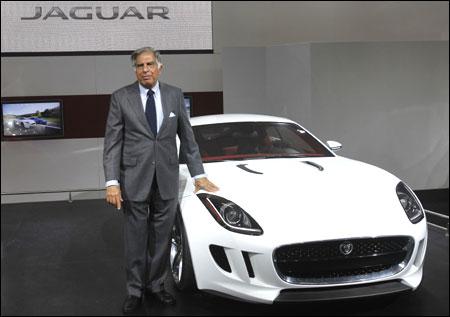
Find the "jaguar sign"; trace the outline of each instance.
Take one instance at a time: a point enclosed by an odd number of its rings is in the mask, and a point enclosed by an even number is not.
[[[124,2],[112,1],[91,1],[87,2],[73,1],[1,1],[1,48],[2,56],[31,55],[49,55],[80,54],[84,55],[121,54],[127,54],[139,47],[152,46],[164,52],[177,51],[187,51],[212,52],[212,16],[211,1],[153,1],[149,2],[133,1]]]

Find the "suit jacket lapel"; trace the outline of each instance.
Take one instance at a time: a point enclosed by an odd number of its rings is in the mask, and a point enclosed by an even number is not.
[[[169,98],[167,90],[165,84],[161,82],[159,82],[159,84],[161,99],[163,114],[163,120],[159,131],[158,134],[160,134],[163,130],[167,123],[168,112],[169,110],[168,106],[169,102],[168,98]]]

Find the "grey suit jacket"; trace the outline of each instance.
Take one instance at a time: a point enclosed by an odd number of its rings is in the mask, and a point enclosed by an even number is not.
[[[176,142],[176,135],[178,134],[183,150],[186,154],[187,165],[192,176],[203,174],[204,171],[199,151],[184,105],[183,93],[179,88],[160,82],[160,89],[164,118],[157,136],[154,136],[147,121],[139,92],[139,83],[135,82],[114,92],[111,97],[111,101],[107,121],[104,142],[103,162],[106,181],[113,180],[118,180],[121,186],[122,196],[125,200],[138,201],[144,201],[148,198],[155,173],[156,173],[159,190],[163,199],[171,199],[177,197],[178,191],[179,165]],[[175,114],[169,117],[171,113]]]

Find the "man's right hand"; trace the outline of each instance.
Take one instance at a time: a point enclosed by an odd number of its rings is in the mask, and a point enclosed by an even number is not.
[[[106,189],[106,201],[110,204],[114,206],[119,210],[121,209],[122,202],[123,200],[121,194],[120,187],[115,185],[111,185],[113,186],[108,186]]]

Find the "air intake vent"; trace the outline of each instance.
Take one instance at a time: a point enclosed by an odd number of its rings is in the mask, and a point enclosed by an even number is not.
[[[219,267],[225,271],[231,273],[231,268],[224,249],[223,247],[215,245],[210,245],[209,249],[211,253],[214,260]]]
[[[255,276],[248,252],[242,251],[243,256],[247,270],[248,274],[250,278],[254,278]]]

